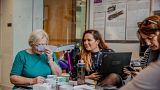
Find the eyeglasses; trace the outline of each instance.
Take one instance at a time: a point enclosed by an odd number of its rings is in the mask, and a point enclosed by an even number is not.
[[[141,27],[142,25],[146,26],[150,24],[154,24],[158,25],[158,22],[151,20],[145,20],[142,22],[138,22],[138,26]]]
[[[37,51],[44,52],[48,44],[42,44],[38,43],[40,44],[36,43],[36,45],[35,43],[33,47],[36,48]]]
[[[49,44],[42,44],[38,43],[40,44],[37,43],[35,44],[34,45],[34,46],[38,46],[41,45],[45,46]]]

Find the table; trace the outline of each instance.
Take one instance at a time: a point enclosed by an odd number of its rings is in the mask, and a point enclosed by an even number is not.
[[[86,84],[82,85],[78,85],[74,86],[69,84],[60,85],[56,84],[57,85],[52,85],[48,83],[44,83],[42,84],[37,84],[33,85],[33,90],[96,90],[94,85],[88,85]]]

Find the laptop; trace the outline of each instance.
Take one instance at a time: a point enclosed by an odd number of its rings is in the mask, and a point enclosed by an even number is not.
[[[124,65],[125,66],[131,65],[130,64],[132,53],[133,52],[113,52],[109,53],[111,52],[107,53],[106,54],[104,57],[103,59],[102,57],[102,63],[100,68],[100,72],[102,75],[106,75],[112,73],[122,74],[123,72]]]

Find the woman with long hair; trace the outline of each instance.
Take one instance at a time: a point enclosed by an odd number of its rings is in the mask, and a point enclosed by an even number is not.
[[[108,47],[107,43],[104,42],[100,34],[97,30],[86,30],[83,35],[82,40],[82,46],[80,54],[80,59],[81,57],[82,61],[83,59],[86,66],[86,74],[85,78],[88,79],[94,80],[98,81],[98,84],[104,86],[113,85],[119,87],[123,85],[123,81],[121,76],[120,75],[115,73],[111,73],[108,75],[100,75],[99,72],[98,72],[102,62],[102,58],[103,58],[105,54],[108,54],[105,52],[114,52],[113,50]]]

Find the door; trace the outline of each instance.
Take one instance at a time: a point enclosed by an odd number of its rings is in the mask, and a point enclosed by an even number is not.
[[[48,33],[50,40],[50,44],[56,45],[63,44],[68,44],[74,42],[76,36],[75,32],[76,34],[75,25],[76,25],[75,22],[75,12],[76,0],[44,0],[44,28],[47,33]]]

